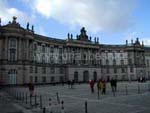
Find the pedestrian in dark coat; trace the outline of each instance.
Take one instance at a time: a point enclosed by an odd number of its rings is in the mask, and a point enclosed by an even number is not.
[[[95,85],[94,80],[90,80],[89,85],[90,83],[90,88],[92,93],[94,93],[94,83]]]
[[[29,88],[30,96],[33,96],[34,92],[34,85],[31,81],[29,84]]]

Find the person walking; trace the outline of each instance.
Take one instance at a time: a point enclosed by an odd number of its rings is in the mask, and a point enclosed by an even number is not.
[[[113,92],[115,92],[115,80],[112,78],[111,77],[110,83],[112,91]]]
[[[114,89],[116,93],[117,90],[117,79],[115,79],[114,82]]]
[[[34,92],[34,85],[30,80],[29,84],[29,88],[30,96],[33,96]]]
[[[89,84],[90,84],[91,93],[94,93],[94,83],[95,85],[94,80],[90,80]]]
[[[106,81],[104,80],[102,80],[101,84],[102,90],[102,94],[106,94]]]
[[[67,83],[68,84],[68,88],[72,88],[71,87],[70,84],[71,86],[71,81],[69,79]]]
[[[98,91],[102,92],[101,91],[101,79],[99,79],[97,83],[97,87]]]

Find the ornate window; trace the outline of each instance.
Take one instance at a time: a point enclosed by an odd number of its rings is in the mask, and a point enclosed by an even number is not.
[[[13,61],[12,62],[17,60],[17,40],[15,39],[10,39],[9,42],[9,61]]]

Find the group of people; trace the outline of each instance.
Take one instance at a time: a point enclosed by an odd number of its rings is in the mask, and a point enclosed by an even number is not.
[[[75,80],[70,81],[69,79],[67,83],[68,85],[68,87],[72,89],[75,83]]]
[[[101,94],[106,94],[106,82],[107,84],[106,80],[101,78],[102,79],[99,79],[97,83],[97,88],[99,92],[100,90]],[[112,92],[116,92],[117,90],[117,79],[115,79],[111,78],[110,83],[112,90]],[[31,82],[29,82],[28,87],[29,85],[30,96],[33,96],[34,90],[34,84]],[[94,89],[95,81],[94,80],[90,80],[89,82],[91,91],[91,93],[94,93]],[[69,88],[73,88],[73,86],[75,82],[74,80],[70,81],[69,79],[68,82],[68,86]]]
[[[117,79],[113,79],[113,77],[110,81],[111,89],[112,87],[112,92],[116,92],[117,90]]]
[[[109,82],[102,78],[98,80],[97,83],[97,87],[98,91],[102,92],[100,93],[102,94],[106,94],[106,83]],[[112,90],[112,92],[116,92],[117,90],[117,79],[111,78],[110,83]],[[95,83],[94,80],[90,80],[89,82],[91,91],[91,93],[94,93],[94,87]]]

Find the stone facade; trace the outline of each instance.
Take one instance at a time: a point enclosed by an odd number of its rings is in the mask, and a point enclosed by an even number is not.
[[[150,74],[150,47],[145,47],[143,43],[141,44],[138,37],[135,42],[128,43],[128,41],[123,45],[112,45],[100,44],[98,38],[95,38],[92,42],[92,38],[88,36],[84,27],[81,30],[79,35],[77,35],[75,39],[72,34],[68,34],[65,40],[48,37],[42,36],[34,33],[34,26],[30,31],[29,26],[29,22],[26,29],[21,27],[19,23],[16,22],[16,18],[14,16],[13,21],[4,26],[0,26],[0,79],[3,83],[8,84],[23,84],[32,81],[36,83],[50,83],[66,81],[70,80],[74,80],[77,82],[87,82],[91,79],[97,80],[100,78],[111,79],[109,78],[114,77],[120,80],[136,80],[143,75],[145,78],[149,78]]]

